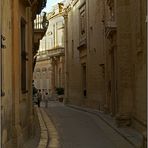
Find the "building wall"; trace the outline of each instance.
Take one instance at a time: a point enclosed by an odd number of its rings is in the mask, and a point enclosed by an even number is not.
[[[124,112],[129,112],[132,117],[133,124],[137,129],[142,131],[146,130],[146,75],[146,21],[145,23],[146,15],[146,1],[143,0],[143,1],[135,3],[133,0],[130,4],[130,2],[124,3],[117,2],[117,6],[118,10],[117,11],[117,17],[118,35],[118,40],[117,38],[119,50],[118,56],[119,74],[118,72],[119,82],[119,92],[118,92],[120,100],[119,103],[119,111],[126,109],[125,110]]]
[[[62,57],[57,58],[53,62],[53,60],[46,59],[41,61],[37,61],[33,75],[34,83],[34,84],[37,89],[45,90],[49,93],[52,94],[53,90],[55,90],[55,88],[59,88],[60,87],[64,88],[64,57],[60,56]]]
[[[66,9],[67,11],[67,18],[65,17],[66,26],[68,30],[65,44],[67,53],[66,60],[68,73],[67,77],[68,83],[67,82],[68,99],[69,103],[95,108],[110,114],[115,117],[117,125],[124,120],[124,124],[122,126],[129,124],[142,133],[146,131],[146,53],[146,9],[145,0],[134,2],[136,1],[119,1],[113,0],[109,1],[89,0],[84,1],[82,0],[67,1]],[[86,88],[86,96],[84,96],[84,91]]]
[[[6,94],[1,98],[1,104],[2,108],[1,113],[1,119],[2,119],[1,123],[2,139],[1,139],[2,144],[4,144],[11,140],[12,126],[12,92],[12,52],[12,35],[11,37],[12,31],[12,21],[11,19],[12,15],[11,8],[12,2],[9,0],[5,1],[1,1],[1,22],[2,28],[1,33],[6,39],[3,43],[6,47],[7,48],[2,48],[1,63],[2,67],[1,71],[2,77],[1,83],[2,83],[1,87],[2,91]],[[9,56],[9,61],[8,59]],[[6,16],[8,17],[5,17]]]
[[[69,71],[69,101],[76,102],[79,104],[83,104],[100,109],[102,109],[104,104],[105,94],[104,90],[105,86],[104,79],[103,69],[101,65],[103,65],[105,61],[104,62],[103,41],[103,28],[101,20],[102,18],[101,13],[102,15],[102,9],[98,9],[102,4],[102,2],[95,1],[91,1],[91,3],[80,0],[74,5],[68,14],[68,53],[69,51],[68,57],[69,57],[68,61],[69,67],[68,65]],[[84,24],[86,35],[86,47],[78,49],[81,44],[81,37],[83,41],[83,37],[79,34],[81,34],[80,17],[81,6],[82,6],[82,8],[84,3],[85,11],[84,9],[86,17],[83,23],[85,23]],[[84,63],[86,66],[86,90],[87,96],[85,98],[84,94],[83,77],[84,77],[83,70],[82,71]],[[77,73],[73,72],[77,70]]]
[[[41,41],[40,42],[40,47],[37,56],[37,60],[34,72],[34,77],[35,87],[38,89],[47,89],[47,90],[50,94],[54,94],[56,88],[60,87],[64,88],[64,62],[64,52],[63,53],[59,52],[62,50],[64,51],[64,20],[63,16],[60,14],[58,5],[55,5],[53,11],[48,13],[47,18],[49,21],[49,25],[45,35]],[[43,71],[41,70],[44,68],[46,68],[46,76],[43,75]],[[40,68],[40,73],[39,71]]]
[[[88,27],[87,28],[87,33],[88,37],[87,41],[88,49],[87,47],[88,63],[88,76],[87,80],[88,90],[88,99],[91,100],[92,100],[92,104],[96,105],[94,107],[100,110],[103,110],[104,105],[105,101],[105,84],[104,79],[105,81],[104,68],[105,61],[104,56],[104,46],[103,41],[104,43],[103,30],[102,18],[103,8],[102,1],[92,0],[94,1],[86,1],[87,7],[86,12],[87,10],[87,17],[89,21],[87,23]]]
[[[52,17],[50,13],[49,13],[47,17],[48,17],[47,19],[49,20],[49,24],[48,28],[46,32],[46,34],[40,42],[40,47],[39,52],[42,51],[48,50],[52,49],[56,47],[64,47],[64,22],[63,17],[58,15],[56,17],[56,15]]]
[[[133,1],[131,2],[127,1],[126,3],[121,3],[117,1],[112,1],[114,4],[114,20],[111,22],[114,22],[116,27],[115,27],[114,31],[112,31],[111,35],[105,38],[106,56],[106,82],[105,80],[106,86],[106,102],[107,110],[114,115],[119,117],[120,120],[124,116],[129,117],[133,126],[141,132],[145,131],[146,125],[146,82],[146,65],[145,67],[146,61],[146,25],[145,21],[146,11],[145,4],[144,6],[145,1],[137,2],[136,5]],[[106,23],[110,21],[109,18],[110,14],[108,8],[110,7],[106,4],[105,6],[106,10],[105,14],[106,18],[105,19]],[[137,67],[141,67],[141,71],[139,68]],[[138,80],[140,76],[140,81]],[[141,96],[138,95],[141,94]]]
[[[77,3],[72,10],[68,13],[68,20],[67,24],[68,34],[67,40],[68,38],[68,50],[67,48],[68,54],[67,56],[68,58],[66,62],[68,63],[68,67],[69,85],[68,89],[69,93],[69,97],[68,101],[71,102],[73,102],[79,104],[81,103],[82,91],[81,75],[81,68],[79,62],[79,53],[77,49],[77,47],[79,43],[79,32],[77,28],[79,27],[78,14],[78,9],[77,9],[79,5]],[[75,10],[75,14],[74,12]]]
[[[33,80],[34,78],[34,84],[37,89],[46,89],[49,93],[51,90],[51,75],[52,71],[51,66],[51,62],[50,64],[48,60],[44,60],[46,61],[41,61],[36,63],[35,69],[34,71],[34,75]]]
[[[32,133],[33,135],[32,128],[33,121],[32,102],[32,38],[33,34],[32,23],[32,12],[31,8],[26,5],[23,1],[16,0],[14,1],[6,0],[2,0],[0,4],[2,14],[1,18],[2,28],[1,26],[2,35],[7,39],[3,43],[7,48],[2,49],[1,60],[2,67],[1,71],[2,77],[2,90],[4,94],[1,99],[2,111],[1,109],[2,115],[1,113],[2,119],[2,147],[22,147],[23,143],[29,138]],[[22,60],[21,59],[25,57],[21,52],[21,19],[23,16],[25,27],[25,33],[26,33],[25,37],[26,41],[24,42],[25,46],[26,57],[26,79],[24,80],[26,84],[26,92],[23,92],[21,86],[22,81],[21,78],[21,73],[24,73],[25,71],[21,70],[21,64]]]
[[[135,82],[136,80],[135,87],[135,101],[134,108],[136,108],[136,110],[134,114],[135,117],[136,115],[138,119],[144,123],[144,127],[146,127],[147,117],[147,111],[146,113],[147,107],[147,99],[146,80],[146,65],[147,53],[146,48],[147,40],[146,42],[147,37],[146,30],[146,1],[143,0],[139,5],[138,4],[134,7],[134,11],[138,6],[137,17],[138,20],[134,20],[132,21],[138,22],[138,28],[134,22],[134,24],[136,29],[135,33],[134,31],[132,32],[133,36],[134,39],[132,43],[134,44],[135,40],[137,44],[136,46],[137,51],[133,50],[137,53],[135,54],[134,55],[136,60],[135,63]],[[135,37],[136,33],[138,36],[138,38]],[[132,14],[132,16],[135,16],[135,14]],[[135,49],[135,46],[132,47]],[[140,4],[140,7],[138,7],[139,6]],[[141,52],[140,54],[138,53]],[[142,96],[142,100],[141,98]]]

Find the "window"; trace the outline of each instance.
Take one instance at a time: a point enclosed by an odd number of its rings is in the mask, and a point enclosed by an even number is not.
[[[22,17],[21,19],[21,87],[22,93],[26,93],[26,42],[25,37],[26,39],[26,34],[25,30],[26,28],[25,24],[27,23],[25,21]]]
[[[85,2],[79,9],[79,13],[80,19],[79,17],[80,21],[79,20],[80,24],[80,33],[79,31],[80,37],[80,45],[82,41],[83,42],[86,38],[86,7]]]

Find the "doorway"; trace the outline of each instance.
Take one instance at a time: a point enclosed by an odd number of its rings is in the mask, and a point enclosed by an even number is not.
[[[87,88],[86,83],[87,85],[86,78],[86,64],[82,64],[82,85],[83,97],[86,98],[87,96]]]

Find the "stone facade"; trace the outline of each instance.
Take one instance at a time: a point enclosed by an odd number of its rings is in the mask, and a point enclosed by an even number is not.
[[[55,94],[55,89],[61,87],[59,88],[64,88],[64,42],[64,19],[61,12],[62,12],[61,7],[57,4],[58,5],[54,5],[53,8],[52,12],[48,13],[47,19],[49,20],[49,25],[45,35],[41,41],[40,42],[40,47],[37,56],[37,60],[34,72],[34,83],[36,88],[39,89],[44,90],[51,94]]]
[[[102,35],[103,31],[102,16],[102,7],[98,7],[102,5],[102,2],[97,1],[95,5],[95,1],[90,2],[84,1],[73,1],[70,6],[68,6],[67,26],[68,34],[67,41],[68,39],[67,49],[68,77],[69,81],[68,88],[69,94],[68,100],[69,102],[92,107],[96,107],[98,109],[102,110],[105,102],[105,87],[104,78],[105,80],[104,70],[103,66],[105,62],[105,56],[103,48],[103,40]],[[89,13],[88,11],[89,8]]]
[[[116,118],[117,125],[120,126],[130,125],[142,133],[146,131],[147,112],[146,111],[147,106],[146,99],[146,0],[134,1],[125,0],[121,1],[113,0],[104,0],[106,1],[98,0],[67,0],[67,4],[65,6],[65,28],[67,28],[65,45],[66,51],[66,68],[67,72],[66,77],[66,92],[65,101],[74,104],[94,108],[109,114]]]
[[[1,31],[1,41],[0,62],[1,68],[0,66],[1,97],[0,101],[1,109],[1,140],[1,146],[6,148],[15,147],[22,147],[23,143],[29,138],[32,133],[33,127],[32,128],[33,120],[32,95],[32,63],[33,39],[32,41],[33,35],[33,20],[37,14],[35,13],[40,13],[41,9],[45,6],[45,1],[40,1],[36,2],[32,0],[31,1],[13,0],[15,1],[7,0],[1,0],[0,5],[1,15],[0,13],[1,20],[0,25],[1,23],[0,33]]]

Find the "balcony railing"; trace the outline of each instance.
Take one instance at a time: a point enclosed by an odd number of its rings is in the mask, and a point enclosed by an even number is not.
[[[48,27],[49,22],[48,21],[46,17],[46,13],[44,13],[40,15],[36,15],[36,19],[34,21],[34,48],[35,52],[33,53],[36,53],[39,48],[39,42],[43,37],[45,34]]]
[[[64,55],[64,48],[54,48],[56,49],[52,49],[47,51],[48,57],[52,57],[57,56]]]
[[[34,29],[43,29],[42,23],[43,21],[43,16],[41,15],[36,15],[36,19],[34,21]]]
[[[45,11],[43,14],[37,15],[36,14],[36,19],[34,21],[34,29],[42,29],[47,30],[47,29],[49,22],[47,19]]]
[[[62,47],[57,47],[59,48],[49,49],[51,50],[42,51],[37,54],[37,61],[41,61],[51,59],[49,58],[63,56],[64,55],[65,49]]]

